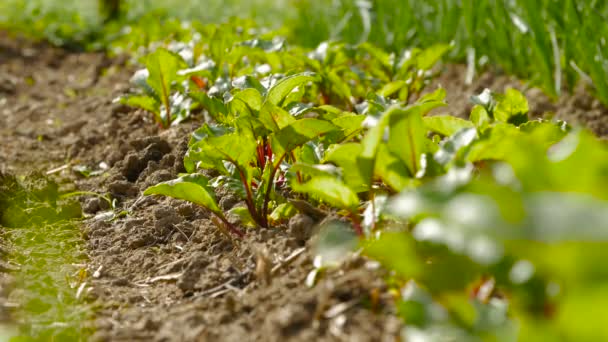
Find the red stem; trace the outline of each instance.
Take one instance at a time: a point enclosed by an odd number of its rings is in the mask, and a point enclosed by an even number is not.
[[[285,156],[285,154],[284,153],[282,157],[277,160],[276,167],[275,167],[273,163],[269,164],[274,168],[271,171],[271,172],[265,194],[262,212],[264,223],[265,221],[266,227],[268,224],[267,220],[268,212],[268,208],[270,196],[270,193],[274,184],[274,178],[279,167],[281,163]]]
[[[361,237],[365,234],[363,234],[363,230],[361,225],[361,221],[356,212],[350,212],[349,217],[351,220],[353,224],[353,227],[356,233],[359,237]]]
[[[251,214],[252,218],[256,221],[256,223],[263,227],[266,227],[261,220],[255,208],[253,197],[251,190],[244,173],[241,168],[237,167],[242,182],[245,188],[247,196],[246,202],[248,209]]]
[[[215,216],[219,218],[229,231],[238,236],[241,238],[245,238],[245,233],[241,230],[237,228],[226,219],[224,215],[221,215],[217,213],[214,213]]]

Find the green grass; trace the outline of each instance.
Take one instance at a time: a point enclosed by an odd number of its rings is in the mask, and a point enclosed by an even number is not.
[[[1,341],[82,341],[92,331],[85,323],[90,317],[92,311],[89,305],[83,299],[86,295],[86,270],[83,266],[87,261],[83,240],[78,225],[78,220],[81,216],[80,204],[72,200],[67,201],[61,198],[57,184],[38,175],[31,175],[27,177],[17,177],[0,174],[0,239],[9,246],[11,252],[3,256],[4,260],[13,267],[11,274],[16,282],[8,298],[9,302],[18,304],[11,313],[13,327],[7,331],[0,331]]]
[[[563,85],[572,86],[581,78],[593,83],[598,96],[604,103],[608,105],[608,43],[608,3],[604,1],[548,0],[529,1],[525,0],[508,1],[500,0],[443,0],[431,2],[410,0],[395,1],[387,0],[374,0],[370,10],[351,0],[334,1],[332,7],[322,0],[301,0],[297,2],[298,14],[289,26],[293,28],[293,36],[303,44],[311,46],[324,39],[338,39],[353,43],[366,39],[382,47],[395,51],[411,46],[426,46],[439,42],[456,42],[452,57],[458,61],[465,61],[469,53],[478,63],[487,59],[506,71],[531,80],[553,96],[558,96]],[[370,30],[366,31],[366,19]],[[341,27],[335,23],[345,23]]]

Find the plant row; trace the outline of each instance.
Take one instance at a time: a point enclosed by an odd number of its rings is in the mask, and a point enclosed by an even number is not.
[[[322,43],[313,51],[287,46],[282,39],[229,24],[207,27],[204,35],[188,43],[173,43],[142,58],[143,68],[132,77],[140,92],[119,98],[121,102],[148,110],[162,128],[175,125],[194,114],[205,116],[205,123],[192,134],[184,163],[187,174],[148,188],[145,195],[163,195],[189,201],[209,209],[219,230],[238,240],[257,227],[279,228],[307,202],[339,218],[321,228],[335,237],[318,249],[319,257],[307,281],[312,286],[324,269],[335,267],[347,254],[335,250],[357,251],[381,262],[390,271],[387,280],[393,290],[398,312],[405,322],[404,337],[440,335],[465,340],[607,338],[600,316],[580,322],[586,310],[604,310],[595,304],[606,302],[605,290],[608,274],[599,264],[606,253],[602,240],[607,236],[608,150],[605,144],[588,132],[559,121],[530,120],[527,100],[514,88],[499,94],[488,90],[470,98],[474,105],[468,119],[445,115],[429,115],[446,106],[444,89],[423,92],[438,61],[452,46],[444,45],[408,50],[401,54],[388,53],[369,44]],[[240,218],[241,225],[233,223],[217,204],[215,189],[228,188],[245,203],[230,210]]]

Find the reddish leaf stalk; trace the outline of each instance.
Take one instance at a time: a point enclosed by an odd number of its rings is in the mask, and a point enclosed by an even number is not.
[[[244,238],[245,234],[244,232],[236,227],[226,219],[224,215],[219,215],[221,214],[214,213],[214,214],[226,227],[229,231],[241,238]]]
[[[268,213],[268,209],[270,197],[270,193],[272,189],[272,186],[274,186],[274,178],[278,169],[280,164],[286,155],[284,154],[279,159],[276,164],[276,168],[271,162],[273,169],[272,169],[264,196],[264,200],[262,212],[263,217],[262,218],[267,227],[268,224],[267,220]]]
[[[241,168],[237,167],[241,181],[245,187],[247,198],[246,197],[246,202],[248,209],[251,214],[252,218],[260,225],[264,227],[267,227],[264,223],[260,218],[257,211],[256,211],[251,190],[251,189],[248,183],[245,175]]]
[[[356,234],[360,237],[364,236],[361,222],[361,220],[356,212],[350,212],[349,217],[351,220]]]

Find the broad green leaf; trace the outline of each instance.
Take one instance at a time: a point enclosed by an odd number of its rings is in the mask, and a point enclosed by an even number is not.
[[[323,118],[331,120],[336,118],[342,116],[344,112],[343,110],[337,107],[330,105],[323,105],[316,107],[316,109],[323,112]]]
[[[393,66],[391,60],[391,55],[374,45],[366,42],[359,45],[360,49],[366,52],[384,67],[386,71],[392,71]]]
[[[297,210],[292,204],[288,203],[282,203],[276,207],[270,215],[270,220],[274,223],[279,223],[287,220],[299,212]]]
[[[339,166],[342,170],[343,179],[347,185],[357,192],[362,192],[369,189],[371,179],[361,172],[362,169],[358,163],[361,159],[357,157],[361,154],[362,146],[360,143],[347,143],[345,144],[337,144],[330,147],[326,153],[323,161],[333,163]]]
[[[242,225],[253,228],[257,226],[250,213],[247,207],[240,206],[236,206],[229,210],[228,213],[234,215],[238,217]]]
[[[260,82],[257,78],[248,75],[240,77],[232,82],[233,87],[243,90],[248,89],[254,89],[258,91],[258,93],[263,95],[266,94],[267,90]]]
[[[161,195],[168,196],[173,198],[185,200],[204,207],[216,213],[221,213],[221,211],[217,204],[213,190],[208,185],[208,179],[199,174],[190,174],[176,179],[158,184],[148,188],[144,191],[144,195]]]
[[[271,144],[274,155],[280,156],[309,141],[315,138],[334,130],[339,129],[334,125],[327,121],[310,118],[304,118],[291,123],[288,125],[282,128],[271,136]]]
[[[180,55],[169,51],[163,48],[159,48],[159,49],[145,57],[144,63],[149,73],[147,82],[152,89],[158,94],[166,108],[170,107],[170,103],[169,99],[171,91],[172,84],[182,78],[177,74],[180,69],[187,68],[187,65]]]
[[[351,253],[355,251],[358,246],[358,238],[349,224],[338,220],[329,220],[317,228],[316,236],[312,244],[313,252],[315,256],[315,268],[320,269],[330,267],[337,267],[347,260]]]
[[[339,170],[336,166],[325,164],[314,164],[296,163],[291,166],[292,167],[288,170],[293,173],[300,173],[301,176],[307,177],[330,176],[328,177],[338,176]]]
[[[443,56],[446,53],[451,49],[451,45],[447,44],[437,44],[432,46],[421,51],[416,57],[416,65],[418,69],[423,70],[428,70],[432,68]]]
[[[380,145],[378,150],[374,172],[380,179],[394,191],[398,192],[410,187],[411,187],[419,182],[410,175],[410,172],[405,164],[401,160],[388,150],[387,145]]]
[[[352,95],[351,92],[351,88],[348,84],[344,79],[344,77],[339,75],[336,70],[331,70],[327,75],[327,79],[330,84],[331,92],[336,95],[341,99],[345,100],[349,100]]]
[[[296,87],[303,86],[308,83],[314,81],[315,78],[312,73],[302,73],[290,76],[289,76],[279,81],[273,86],[269,89],[266,97],[266,101],[270,102],[271,104],[280,106],[285,98],[293,91]]]
[[[200,141],[209,136],[219,136],[230,133],[234,130],[226,126],[210,125],[206,123],[192,133],[188,146],[192,146],[195,143]]]
[[[226,106],[223,101],[218,98],[208,96],[206,92],[193,91],[188,94],[194,101],[200,104],[203,108],[207,110],[208,114],[215,120],[220,123],[225,124],[231,122],[232,118],[229,114],[228,108]]]
[[[257,113],[261,110],[263,101],[262,94],[257,90],[252,88],[248,88],[234,94],[228,103],[231,113],[236,117],[247,114],[257,116]]]
[[[503,96],[496,96],[497,104],[493,111],[495,120],[512,123],[516,125],[527,121],[527,116],[529,109],[527,99],[517,90],[512,88],[508,88]]]
[[[454,134],[450,136],[441,143],[440,148],[434,155],[434,158],[439,164],[444,166],[453,161],[456,157],[460,150],[469,145],[477,138],[477,130],[473,128],[465,128],[460,130]]]
[[[365,115],[347,114],[331,120],[333,124],[342,129],[341,131],[337,131],[333,134],[329,135],[328,143],[338,143],[343,141],[347,141],[352,138],[358,135],[363,129],[362,124],[366,117]]]
[[[470,116],[470,120],[474,123],[476,127],[483,130],[484,129],[490,124],[491,120],[490,116],[485,108],[481,105],[475,105],[472,110]]]
[[[257,142],[246,135],[235,133],[219,136],[206,138],[191,146],[184,159],[184,164],[186,165],[186,169],[190,172],[196,168],[209,169],[216,169],[221,172],[226,169],[222,166],[222,161],[229,161],[244,170],[251,162],[255,160],[256,154]]]
[[[264,102],[259,114],[259,119],[270,132],[275,132],[296,121],[297,120],[286,111],[280,107],[269,102]]]
[[[521,134],[517,128],[509,124],[497,124],[486,130],[483,137],[472,145],[465,159],[470,162],[474,162],[484,160],[504,160],[516,150],[515,142],[519,141]]]
[[[237,133],[252,138],[250,139],[256,140],[260,137],[266,136],[268,133],[268,131],[261,121],[254,117],[250,116],[241,116],[235,121],[235,125]]]
[[[119,101],[123,104],[133,107],[137,107],[145,110],[156,115],[160,114],[159,109],[160,111],[160,103],[156,101],[153,97],[142,95],[133,95],[129,96],[121,97]]]
[[[385,97],[389,97],[398,92],[402,89],[402,88],[407,86],[406,82],[402,80],[398,80],[385,84],[378,92],[379,95]]]
[[[393,112],[401,110],[398,106],[393,106],[389,108],[375,125],[369,129],[367,133],[364,137],[361,142],[362,149],[360,154],[357,158],[357,163],[359,166],[362,177],[368,180],[365,184],[370,184],[372,180],[378,147],[387,136],[389,120]]]
[[[416,102],[419,103],[441,102],[445,101],[446,93],[445,89],[441,87],[438,87],[435,91],[424,95]]]
[[[406,278],[410,278],[419,274],[423,269],[423,265],[416,253],[415,246],[410,236],[404,233],[383,233],[378,240],[368,240],[364,242],[363,249],[364,254],[380,262],[385,267],[390,270],[397,272],[399,276]]]
[[[403,161],[407,166],[411,174],[415,175],[423,168],[421,164],[421,157],[423,153],[428,152],[428,144],[426,136],[426,131],[422,119],[422,112],[421,108],[426,108],[425,104],[413,106],[404,110],[395,111],[390,114],[389,119],[390,132],[387,144],[390,151]]]
[[[356,210],[359,204],[359,200],[355,192],[343,182],[333,177],[322,176],[318,177],[314,177],[306,183],[302,184],[296,182],[292,182],[292,189],[297,192],[306,193],[317,198],[326,203],[337,208],[344,209],[353,212]]]
[[[148,83],[149,71],[146,69],[141,69],[136,71],[129,81],[144,91],[145,94],[149,96],[154,98],[157,102],[161,102],[159,95],[154,89],[152,89]]]
[[[461,130],[465,128],[469,128],[474,127],[473,122],[449,115],[443,115],[441,116],[427,116],[423,117],[423,121],[426,128],[431,131],[438,133],[444,136],[450,136]]]

